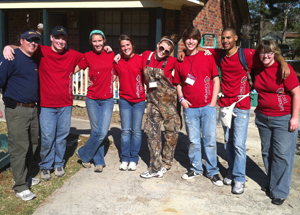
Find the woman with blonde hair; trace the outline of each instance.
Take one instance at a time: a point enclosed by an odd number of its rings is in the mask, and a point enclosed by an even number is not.
[[[277,44],[273,41],[265,41],[261,42],[257,49],[260,59],[264,66],[255,70],[255,78],[254,87],[258,93],[258,105],[255,111],[256,115],[255,122],[258,128],[260,136],[262,149],[262,155],[268,178],[268,184],[265,190],[270,196],[274,205],[282,205],[289,193],[291,181],[294,160],[298,131],[298,122],[300,103],[300,93],[299,82],[296,74],[292,67],[288,65],[291,72],[289,76],[284,81],[278,80],[278,72],[281,66],[275,61],[280,54],[280,50]]]

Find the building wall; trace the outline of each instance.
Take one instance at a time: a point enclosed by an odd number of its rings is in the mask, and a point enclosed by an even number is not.
[[[7,44],[12,44],[19,45],[19,39],[21,32],[27,29],[32,29],[36,30],[37,24],[42,21],[42,10],[9,10],[7,15],[8,29],[8,39]],[[75,50],[79,50],[79,45],[80,47],[79,40],[79,18],[78,11],[67,11],[67,26],[63,26],[68,29],[68,48],[71,48]],[[49,29],[50,35],[52,30],[53,29]],[[51,11],[49,9],[49,14]]]
[[[200,30],[201,34],[217,34],[218,44],[218,48],[222,47],[220,38],[221,38],[222,29],[226,27],[233,27],[239,32],[241,28],[242,24],[242,19],[240,15],[237,3],[238,0],[208,0],[204,7],[183,7],[181,11],[180,24],[180,34],[182,34],[185,28],[192,25]],[[184,46],[181,40],[179,46],[179,50],[183,50]],[[210,45],[213,46],[212,42]]]
[[[222,30],[225,27],[234,27],[239,33],[242,23],[242,19],[239,12],[237,2],[239,0],[207,0],[204,6],[194,6],[196,7],[183,6],[180,12],[179,22],[179,35],[182,36],[183,31],[189,26],[193,26],[198,28],[202,34],[217,34],[218,42],[218,48],[222,47],[220,39]],[[18,36],[25,27],[33,28],[35,29],[37,24],[42,20],[42,10],[8,10],[8,39],[7,44],[19,44],[19,38]],[[65,26],[68,30],[68,47],[80,51],[80,34],[79,29],[81,29],[79,18],[79,10],[64,10],[67,14],[67,26]],[[163,34],[168,35],[173,33],[177,33],[178,29],[176,29],[176,10],[164,10],[163,23]],[[185,48],[181,40],[179,43],[179,50]],[[49,14],[53,11],[49,9]],[[60,11],[59,9],[52,12],[55,12]],[[51,35],[52,29],[49,29]],[[29,14],[29,18],[28,20],[27,14]]]
[[[25,30],[28,28],[31,29],[36,29],[36,27],[39,22],[39,11],[37,10],[10,10],[12,11],[8,11],[7,19],[8,25],[8,39],[7,44],[18,45],[20,44],[19,39],[20,41],[20,34]]]

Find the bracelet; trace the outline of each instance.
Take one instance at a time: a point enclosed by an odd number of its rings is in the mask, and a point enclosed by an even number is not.
[[[182,97],[179,101],[180,103],[184,100],[186,100]]]
[[[179,96],[178,100],[179,100],[180,102],[181,98],[183,98],[183,95]]]

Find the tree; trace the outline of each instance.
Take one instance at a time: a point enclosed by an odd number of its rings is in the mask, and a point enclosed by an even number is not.
[[[272,8],[270,16],[271,16],[272,20],[274,23],[274,29],[278,31],[282,31],[282,39],[283,43],[286,43],[286,31],[297,31],[297,33],[300,29],[296,27],[299,26],[300,17],[299,13],[299,9],[300,3],[298,2],[293,2],[293,0],[289,0],[291,1],[283,1],[280,3],[270,5],[270,8]]]

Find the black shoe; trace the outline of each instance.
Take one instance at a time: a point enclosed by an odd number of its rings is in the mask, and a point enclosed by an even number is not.
[[[198,173],[192,170],[190,170],[182,176],[182,179],[191,179],[198,176],[202,176],[202,174],[200,173]]]
[[[213,184],[217,186],[223,186],[223,182],[220,177],[219,174],[216,174],[214,175],[210,178]]]
[[[282,205],[285,200],[286,199],[278,198],[273,198],[271,202],[273,204],[278,205]]]
[[[262,187],[261,190],[265,192],[267,196],[270,196],[270,190],[269,186],[264,186],[266,187]]]

